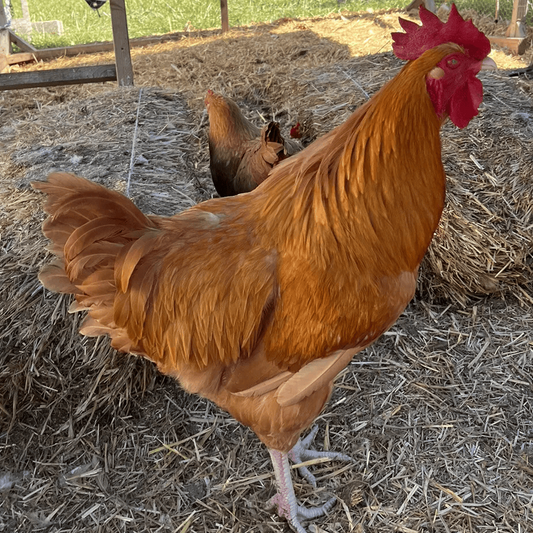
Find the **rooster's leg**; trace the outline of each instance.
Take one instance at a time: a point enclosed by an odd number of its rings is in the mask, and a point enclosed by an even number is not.
[[[279,515],[287,519],[288,521],[298,533],[307,533],[299,520],[306,519],[312,519],[321,516],[329,511],[333,506],[335,502],[335,498],[333,497],[320,507],[308,509],[302,506],[297,503],[292,482],[288,457],[288,453],[275,450],[269,449],[273,464],[277,485],[277,493],[269,502],[270,507],[275,506]]]
[[[352,462],[353,460],[350,456],[336,452],[318,451],[309,448],[313,441],[318,430],[318,426],[315,426],[306,438],[298,441],[296,445],[289,452],[289,457],[294,463],[298,463],[317,458],[328,458],[341,461]],[[298,470],[301,476],[309,482],[314,487],[316,487],[316,479],[306,466],[302,466],[298,468]]]

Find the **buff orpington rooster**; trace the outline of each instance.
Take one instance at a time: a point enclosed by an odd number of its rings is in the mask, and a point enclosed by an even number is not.
[[[469,22],[464,21],[453,5],[447,24],[425,9],[420,9],[421,25],[401,20],[405,33],[393,33],[395,55],[408,61],[401,72],[340,126],[273,169],[268,179],[250,193],[207,201],[170,218],[144,215],[125,196],[72,174],[55,173],[33,186],[46,194],[44,232],[57,259],[43,268],[39,278],[50,290],[75,294],[72,311],[88,311],[80,332],[85,335],[109,335],[114,348],[148,358],[164,373],[177,379],[187,391],[206,397],[251,428],[270,450],[278,491],[271,501],[297,532],[306,532],[302,522],[325,513],[335,500],[309,510],[296,502],[288,460],[305,458],[310,439],[300,440],[300,434],[313,423],[330,397],[335,377],[359,351],[370,345],[394,323],[414,294],[418,268],[439,221],[445,198],[445,175],[441,159],[440,127],[447,118],[463,129],[477,113],[483,97],[482,83],[476,77],[480,70],[495,68],[488,39]]]

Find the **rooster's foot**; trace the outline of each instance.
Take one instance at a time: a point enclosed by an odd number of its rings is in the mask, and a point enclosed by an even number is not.
[[[335,505],[335,497],[330,498],[326,503],[319,507],[307,508],[298,504],[295,505],[296,515],[292,516],[289,509],[287,513],[287,502],[283,501],[283,496],[279,493],[271,498],[267,504],[267,508],[276,508],[279,516],[286,518],[290,525],[299,533],[308,533],[301,523],[301,520],[310,520],[324,515]]]
[[[318,426],[314,426],[308,436],[304,440],[300,439],[288,454],[289,458],[295,463],[301,463],[307,460],[310,460],[318,458],[326,458],[348,462],[352,462],[353,460],[350,456],[337,452],[320,451],[309,449],[318,431]],[[306,466],[302,466],[297,468],[301,476],[309,482],[313,487],[317,486],[315,477]]]
[[[321,506],[309,509],[300,505],[297,503],[291,478],[290,468],[287,453],[269,449],[273,463],[277,486],[277,493],[268,501],[267,508],[275,507],[279,516],[286,518],[289,523],[298,533],[307,533],[306,529],[301,525],[301,520],[307,520],[316,518],[325,514],[332,508],[336,499],[334,496]]]

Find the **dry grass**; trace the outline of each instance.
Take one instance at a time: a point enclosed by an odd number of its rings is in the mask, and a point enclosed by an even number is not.
[[[120,91],[111,84],[0,93],[0,247],[0,455],[0,531],[123,532],[263,532],[287,530],[285,523],[263,507],[273,491],[268,453],[251,432],[204,400],[184,394],[173,381],[158,374],[150,363],[110,351],[105,340],[82,339],[78,336],[76,317],[67,314],[68,300],[42,291],[35,275],[44,260],[41,199],[27,184],[55,169],[70,170],[123,191],[129,179],[131,197],[145,211],[170,215],[214,194],[208,171],[205,117],[202,100],[208,87],[234,97],[256,123],[276,117],[285,129],[297,120],[307,120],[312,138],[334,127],[400,69],[400,62],[390,54],[390,31],[397,26],[397,14],[379,14],[282,23],[235,31],[225,37],[207,33],[133,52],[137,87]],[[447,125],[443,132],[443,157],[449,179],[448,204],[439,231],[422,269],[420,293],[394,328],[343,372],[329,406],[319,420],[319,443],[352,455],[354,464],[318,464],[319,491],[297,479],[296,490],[301,500],[313,503],[324,499],[327,491],[338,495],[339,503],[315,531],[401,532],[527,532],[533,511],[533,414],[531,281],[532,249],[531,179],[533,126],[530,85],[500,72],[483,76],[486,95],[481,114],[463,132]],[[56,60],[40,68],[110,60],[103,56]],[[496,52],[496,61],[510,69],[521,66],[519,61]]]

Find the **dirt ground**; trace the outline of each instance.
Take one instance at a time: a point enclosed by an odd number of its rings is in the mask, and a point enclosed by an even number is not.
[[[353,14],[236,29],[222,36],[217,32],[186,33],[181,40],[132,50],[136,86],[120,90],[113,83],[1,92],[0,103],[0,532],[258,532],[289,531],[288,525],[264,505],[274,492],[270,457],[253,433],[209,402],[184,393],[174,381],[158,374],[151,363],[113,352],[105,339],[83,339],[77,333],[79,318],[68,313],[69,300],[42,290],[36,276],[46,257],[40,226],[43,219],[40,196],[28,187],[31,180],[42,180],[52,170],[72,171],[129,194],[142,211],[169,215],[215,195],[208,170],[207,127],[203,98],[209,88],[234,98],[256,124],[275,118],[285,131],[298,120],[307,126],[307,143],[337,125],[400,70],[402,63],[391,54],[391,31],[399,30],[398,13]],[[353,463],[327,462],[311,466],[318,479],[318,490],[294,475],[297,497],[310,506],[333,494],[339,500],[328,516],[307,524],[310,531],[374,533],[533,532],[533,318],[531,310],[533,123],[530,80],[508,77],[509,71],[529,65],[531,52],[521,59],[493,50],[499,72],[480,75],[486,91],[480,115],[462,132],[447,124],[443,130],[443,160],[450,180],[446,213],[421,275],[421,290],[395,326],[342,372],[328,407],[318,419],[317,445],[350,454]],[[111,54],[98,54],[16,67],[14,71],[111,62]],[[473,18],[486,33],[503,31],[481,17]]]

